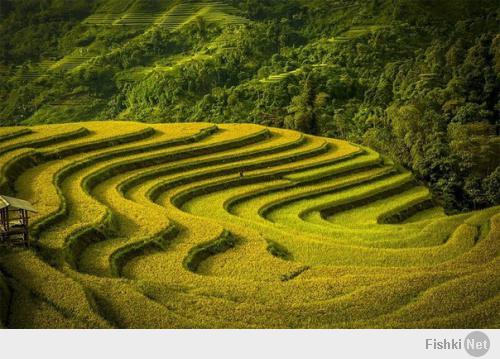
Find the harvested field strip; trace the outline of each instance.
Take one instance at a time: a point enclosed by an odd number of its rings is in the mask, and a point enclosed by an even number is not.
[[[17,130],[13,130],[3,131],[2,132],[3,128],[0,128],[0,144],[2,147],[6,140],[14,139],[18,139],[19,137],[27,135],[32,133],[33,132],[29,128],[25,128]]]
[[[71,176],[65,180],[61,187],[63,193],[66,193],[73,203],[74,212],[69,211],[69,216],[59,223],[47,233],[42,233],[41,243],[49,244],[44,238],[52,238],[49,248],[61,248],[61,244],[65,243],[64,253],[71,264],[76,265],[75,258],[87,246],[89,241],[99,241],[118,230],[114,213],[89,194],[93,188],[103,181],[123,172],[142,169],[155,164],[175,160],[179,157],[184,158],[211,151],[227,145],[231,145],[231,140],[219,142],[224,145],[211,146],[207,145],[192,148],[188,151],[164,151],[152,156],[148,155],[142,157],[132,156],[127,162],[122,159],[103,162],[96,166],[77,173],[77,177]],[[241,139],[244,143],[258,140],[268,135],[266,131],[257,130],[253,133]],[[204,142],[217,141],[224,137],[229,138],[236,135],[235,133],[223,132],[219,135],[215,135]],[[56,243],[52,240],[56,238],[60,238]]]
[[[66,165],[66,162],[52,162],[63,158],[72,157],[70,168],[77,168],[79,165],[77,157],[88,159],[88,154],[95,150],[105,149],[109,147],[113,147],[151,137],[155,132],[151,129],[139,129],[135,132],[128,132],[134,129],[126,128],[116,131],[115,129],[116,137],[110,137],[110,132],[106,130],[105,139],[95,140],[104,135],[96,135],[92,136],[85,142],[78,140],[71,145],[58,147],[50,147],[43,151],[39,151],[32,154],[27,154],[23,157],[18,158],[15,165],[10,166],[11,176],[5,175],[11,183],[19,181],[18,186],[22,188],[19,192],[24,194],[27,189],[33,189],[29,196],[37,198],[32,202],[38,206],[43,206],[49,202],[52,206],[57,202],[63,205],[62,201],[55,201],[57,197],[57,180],[62,178],[68,173],[69,169]],[[51,168],[55,170],[59,168],[67,169],[58,173],[47,171],[40,173],[40,166],[44,169]],[[48,189],[46,183],[54,183],[56,186],[52,192]],[[34,226],[35,236],[41,228],[41,224],[39,223]],[[37,191],[36,188],[46,188],[43,192]],[[44,178],[35,178],[33,175],[39,176],[43,174]],[[32,161],[28,162],[29,159],[35,157]],[[20,179],[15,177],[20,175]]]
[[[239,182],[246,183],[251,182],[260,181],[277,176],[281,172],[273,171],[268,171],[268,173],[254,175],[254,172],[264,169],[282,166],[284,164],[296,161],[300,163],[301,160],[306,162],[317,155],[326,153],[329,147],[324,143],[315,143],[313,142],[299,148],[301,151],[292,150],[290,154],[277,156],[269,156],[269,160],[261,161],[268,156],[264,156],[259,160],[254,160],[238,163],[238,166],[230,165],[224,165],[219,168],[214,167],[209,171],[202,170],[188,175],[184,175],[170,180],[158,183],[155,187],[151,189],[151,196],[155,196],[156,193],[160,193],[165,190],[171,188],[196,180],[203,180],[207,178],[216,178],[220,176],[225,176],[229,178],[222,179],[213,186],[212,191],[229,183],[235,184]],[[175,203],[179,206],[192,195],[192,189],[184,194],[178,196],[174,199]],[[200,186],[195,190],[201,192],[205,192],[205,186]],[[230,176],[236,173],[240,173],[239,177]]]
[[[36,188],[36,182],[42,184],[47,182],[53,182],[55,186],[53,192],[49,193],[45,190],[39,199],[38,204],[46,203],[53,209],[50,215],[43,218],[35,224],[33,232],[38,235],[42,230],[59,221],[68,213],[68,206],[63,193],[60,188],[60,183],[73,173],[81,169],[94,164],[105,158],[113,158],[125,153],[141,153],[148,145],[156,149],[173,145],[180,143],[188,143],[195,138],[176,138],[170,134],[163,137],[170,140],[161,141],[161,136],[153,136],[157,138],[143,140],[145,146],[137,145],[124,145],[125,148],[121,151],[116,149],[100,154],[88,157],[88,154],[81,155],[82,160],[75,160],[74,156],[67,163],[59,161],[55,162],[51,162],[33,169],[33,171],[22,178],[20,185],[22,189]],[[76,242],[69,240],[71,251],[66,251],[66,258],[72,251],[76,251],[79,249],[72,244]],[[79,235],[92,235],[88,232],[74,233],[73,239]],[[203,130],[199,125],[193,128],[193,132]],[[200,134],[203,137],[203,131],[192,136],[196,137]],[[40,175],[44,177],[33,179],[32,175],[39,177]],[[45,169],[40,174],[39,169]],[[27,185],[22,184],[26,181]],[[31,193],[40,193],[34,191]],[[50,180],[54,177],[54,181]],[[31,187],[34,183],[35,187]],[[46,170],[51,167],[51,170]]]
[[[364,171],[351,175],[343,176],[326,181],[319,185],[315,184],[311,185],[307,183],[295,183],[280,187],[272,188],[267,188],[263,190],[244,194],[230,199],[225,205],[228,212],[233,213],[240,216],[252,218],[256,220],[266,220],[269,213],[289,203],[318,194],[342,190],[358,185],[370,182],[389,175],[394,174],[394,169],[385,167],[372,169],[368,168]]]
[[[338,240],[345,236],[351,236],[359,237],[360,233],[355,228],[359,226],[359,222],[345,222],[341,220],[337,222],[338,226],[333,226],[327,221],[328,225],[322,225],[324,220],[320,218],[314,208],[306,211],[303,208],[302,203],[307,202],[308,204],[313,203],[312,197],[327,198],[328,194],[324,195],[322,194],[329,191],[328,187],[326,190],[315,190],[296,197],[292,196],[281,201],[271,202],[263,207],[261,211],[265,217],[273,221],[282,223],[288,226],[293,225],[297,226],[303,230],[306,226],[309,232],[326,234],[331,232]],[[354,180],[351,184],[347,184],[330,190],[332,199],[337,196],[341,202],[341,198],[346,198],[347,202],[339,205],[338,210],[346,210],[351,205],[350,201],[356,199],[350,188],[355,189],[352,185],[357,185]],[[377,245],[374,240],[379,237],[387,241],[396,231],[393,227],[386,228],[379,226],[375,226],[373,230],[366,233],[370,240],[371,245]],[[413,234],[408,236],[405,241],[411,238],[415,239],[414,234],[421,232],[415,228],[423,229],[417,225],[415,226],[406,226]],[[367,199],[362,194],[357,203],[373,201],[380,193],[376,193]],[[386,194],[390,191],[404,191],[408,183],[402,182],[403,186],[392,189],[390,187],[385,191],[380,192]],[[301,216],[305,218],[308,222],[319,223],[321,227],[308,225],[307,223],[303,223]],[[345,228],[342,223],[352,223],[351,229]],[[372,186],[379,186],[376,181]],[[431,244],[427,241],[422,243],[428,245]],[[406,181],[404,173],[401,178]],[[367,185],[359,187],[364,188],[369,188]],[[378,180],[376,176],[371,180]],[[443,241],[438,239],[437,244]],[[371,183],[370,179],[365,183]],[[384,175],[379,179],[384,179]],[[397,231],[401,234],[401,229]],[[321,202],[321,199],[315,201]]]
[[[144,181],[177,172],[190,170],[211,165],[231,163],[267,154],[268,155],[281,152],[286,150],[295,148],[305,143],[305,136],[300,136],[295,140],[289,142],[287,137],[282,136],[282,139],[286,141],[282,144],[278,144],[274,146],[267,146],[267,142],[261,142],[254,145],[245,146],[245,151],[234,153],[231,149],[222,151],[215,156],[210,155],[199,157],[195,164],[188,160],[187,163],[180,162],[175,166],[168,166],[154,169],[136,176],[132,176],[120,184],[119,189],[124,194],[130,189]],[[273,135],[268,141],[277,142]],[[224,154],[226,152],[230,154],[221,156],[218,154]]]
[[[95,196],[108,206],[116,213],[120,223],[120,232],[119,236],[126,235],[129,239],[130,244],[124,246],[134,248],[134,237],[140,246],[144,243],[156,242],[156,238],[161,237],[158,233],[164,232],[168,225],[167,214],[162,212],[157,206],[150,206],[147,208],[124,199],[116,190],[123,192],[124,187],[130,187],[130,177],[135,184],[152,177],[157,178],[160,170],[162,174],[169,173],[184,173],[192,168],[196,168],[210,165],[219,161],[223,164],[234,159],[229,156],[222,157],[217,154],[198,157],[196,163],[191,163],[190,159],[183,160],[176,162],[171,166],[163,167],[159,165],[159,170],[151,171],[144,174],[142,170],[135,170],[139,173],[135,176],[133,172],[128,172],[118,175],[107,181],[101,183],[94,192]],[[294,147],[304,142],[302,136],[295,137],[288,139],[288,137],[272,136],[270,139],[251,145],[244,148],[257,148],[262,149],[263,154],[272,153]],[[113,243],[127,243],[122,239],[118,239],[114,241],[107,241],[95,246],[101,252],[106,248],[107,256],[112,255],[109,250],[115,250]],[[149,217],[142,215],[144,212],[156,218],[164,218],[164,221],[157,221],[155,226],[148,225],[150,222]],[[86,256],[96,263],[96,258],[100,258],[102,254],[96,253]],[[207,164],[203,159],[212,157],[218,161],[212,160]],[[134,207],[137,207],[137,212],[131,215]],[[223,150],[222,153],[226,152],[233,153],[232,150]],[[245,143],[245,138],[241,137],[241,143]],[[127,212],[122,210],[127,207]],[[146,235],[149,239],[144,239]],[[234,157],[238,158],[237,153]]]
[[[22,148],[39,148],[63,142],[68,141],[81,137],[89,135],[89,131],[83,127],[70,130],[71,131],[65,130],[61,127],[61,132],[57,134],[51,135],[43,135],[42,132],[36,132],[29,136],[29,138],[23,138],[29,141],[23,142],[10,143],[11,141],[2,142],[2,146],[0,148],[0,156],[10,151]]]
[[[350,199],[342,201],[342,203],[336,203],[333,205],[327,205],[328,207],[320,211],[322,218],[329,218],[340,212],[365,204],[403,192],[408,189],[412,188],[415,184],[414,180],[411,178],[402,178],[401,181],[394,185],[390,185],[376,190],[370,193],[364,193]],[[303,218],[307,215],[307,212],[302,212],[300,216]]]
[[[346,258],[335,256],[335,261],[339,261],[344,264],[348,257],[350,261],[355,260],[355,254],[350,252],[356,250],[363,253],[359,260],[363,260],[367,262],[373,261],[379,265],[387,261],[393,265],[401,265],[407,261],[417,261],[421,262],[426,260],[424,253],[440,252],[446,258],[451,258],[461,253],[463,249],[469,248],[473,243],[476,232],[472,231],[467,234],[468,240],[462,242],[465,247],[462,247],[460,243],[456,241],[454,237],[450,240],[445,245],[435,249],[429,248],[414,249],[408,250],[403,249],[399,250],[394,249],[390,252],[377,249],[365,249],[354,247],[339,245],[334,242],[330,243],[322,243],[321,246],[326,246],[338,252],[345,252],[349,254]],[[211,210],[216,219],[220,216],[224,216],[223,205],[225,197],[221,197],[213,195],[211,196],[198,197],[196,201],[192,201],[184,207],[188,212],[200,215],[207,212],[206,204],[211,204],[211,208],[222,208],[217,211]],[[320,259],[324,262],[327,258],[324,252]],[[230,219],[222,217],[220,222],[226,222]],[[267,231],[268,238],[275,239],[274,237],[270,236],[269,231]],[[289,232],[286,234],[293,238],[293,233]],[[306,239],[302,237],[302,240],[295,244],[303,242]],[[314,264],[314,262],[304,262],[308,264]],[[315,243],[308,243],[311,247]],[[462,237],[466,237],[464,231]],[[287,244],[285,248],[290,248]],[[420,251],[422,255],[417,255]],[[226,192],[234,192],[234,190]]]
[[[253,191],[247,191],[241,190],[242,194],[231,197],[224,204],[225,210],[246,220],[264,224],[268,223],[265,219],[268,213],[278,208],[302,198],[310,197],[312,193],[317,194],[323,192],[336,192],[381,179],[394,173],[389,169],[382,168],[369,170],[327,181],[321,186],[295,186],[288,184],[274,187],[269,186]],[[381,247],[414,246],[429,246],[443,243],[447,237],[446,230],[439,236],[433,235],[429,237],[428,233],[440,233],[434,227],[448,228],[449,232],[464,219],[459,219],[455,221],[450,221],[446,224],[442,222],[422,227],[412,228],[404,228],[408,233],[408,237],[401,238],[402,228],[398,230],[397,238],[391,238],[395,232],[393,226],[382,232],[378,227],[367,234],[368,241],[362,240],[364,232],[355,229],[349,230],[343,227],[337,230],[330,228],[328,232],[324,227],[318,228],[318,232],[325,235],[330,233],[337,243],[348,243],[369,246]],[[426,240],[416,241],[415,236],[425,236]],[[357,222],[353,222],[350,228],[354,228],[358,226]]]
[[[54,144],[73,140],[82,137],[87,137],[91,133],[85,128],[80,128],[70,132],[33,140],[28,143],[21,143],[17,146],[16,144],[4,148],[5,152],[0,155],[5,161],[0,166],[0,191],[4,193],[10,193],[14,191],[14,184],[19,174],[31,167],[48,159],[44,159],[42,152],[31,150],[33,148],[41,148],[45,146],[54,146]],[[0,153],[2,152],[0,148]]]
[[[283,156],[264,162],[260,160],[247,163],[240,163],[238,167],[225,168],[211,172],[204,172],[196,177],[191,177],[190,182],[211,177],[227,175],[244,171],[244,176],[235,179],[230,177],[227,181],[223,179],[212,185],[210,191],[213,191],[226,185],[239,183],[244,184],[254,182],[264,181],[267,179],[280,178],[285,175],[309,168],[313,169],[345,159],[345,152],[357,153],[355,147],[349,146],[338,149],[340,150],[331,151],[331,144],[324,142],[319,142],[319,146],[313,143],[308,147],[313,147],[310,150],[304,149],[298,152]],[[203,186],[199,186],[195,188],[178,195],[173,199],[173,203],[180,206],[191,197],[196,196],[196,193],[207,193],[208,189]],[[157,197],[161,192],[179,185],[183,183],[183,177],[176,181],[168,181],[164,183],[160,183],[151,188],[149,196],[153,198]],[[294,163],[294,166],[289,166],[288,163]]]
[[[148,150],[158,150],[179,144],[189,143],[199,138],[203,138],[213,132],[214,128],[210,127],[205,130],[202,128],[199,132],[191,136],[173,139],[170,134],[155,133],[150,129],[141,129],[137,133],[123,136],[118,136],[117,139],[121,141],[123,139],[131,140],[131,144],[124,144],[115,147],[111,150],[100,151],[97,153],[91,153],[90,157],[87,153],[76,158],[72,157],[72,161],[69,163],[59,161],[40,165],[42,168],[35,168],[29,173],[21,177],[18,186],[20,193],[25,193],[27,188],[39,186],[52,181],[55,185],[53,195],[44,192],[44,197],[38,199],[33,202],[40,206],[44,206],[44,203],[52,203],[52,208],[54,203],[60,203],[58,213],[64,212],[64,203],[61,199],[62,195],[58,189],[62,181],[74,172],[93,165],[101,161],[109,160],[123,156],[138,154]],[[35,224],[34,229],[36,234],[56,218],[47,215],[46,218]],[[56,157],[52,151],[49,156],[59,158],[58,152],[55,151]],[[38,195],[34,190],[33,193],[26,193],[26,195],[33,196]],[[194,131],[200,130],[194,127]],[[138,140],[135,144],[133,140]],[[84,143],[83,148],[87,147]],[[71,154],[65,151],[67,155]],[[46,213],[50,211],[43,211]]]
[[[215,231],[215,233],[216,233],[216,232]]]
[[[144,208],[138,204],[134,205],[138,208],[138,212],[131,217],[131,211],[134,204],[126,200],[119,204],[120,194],[114,192],[117,188],[122,192],[125,186],[130,188],[130,181],[121,182],[125,178],[131,177],[134,183],[146,178],[158,178],[160,171],[163,175],[166,173],[184,173],[194,167],[189,159],[178,162],[172,166],[162,167],[150,173],[143,174],[140,169],[138,176],[134,176],[134,172],[127,172],[113,178],[111,182],[107,183],[102,182],[96,189],[95,194],[98,198],[102,198],[103,202],[112,208],[114,213],[120,214],[118,217],[120,222],[121,232],[129,238],[132,238],[127,241],[123,239],[110,240],[96,245],[93,249],[98,251],[84,256],[97,264],[96,258],[102,258],[103,253],[107,253],[104,258],[111,256],[111,250],[116,250],[115,246],[126,243],[126,247],[130,246],[134,248],[134,238],[139,243],[155,241],[158,236],[158,232],[163,232],[168,225],[168,221],[156,221],[156,226],[148,226],[149,219],[140,213],[148,213],[157,218],[163,218],[167,219],[167,214],[160,212],[157,207],[153,206],[148,209]],[[272,154],[280,150],[285,151],[303,143],[302,136],[289,138],[286,136],[283,137],[277,136],[272,137],[268,140],[248,146],[244,148],[258,148],[262,150],[262,156]],[[195,168],[201,167],[219,162],[224,165],[227,161],[232,162],[232,158],[228,156],[210,156],[201,156],[195,164]],[[214,157],[215,161],[211,160],[208,164],[203,161],[203,158],[209,158]],[[187,177],[194,178],[196,175],[187,173],[181,179]],[[241,136],[240,145],[245,143],[245,138]],[[238,159],[239,155],[237,153],[232,156]],[[226,150],[222,151],[232,153],[232,150]],[[127,214],[121,209],[127,208]],[[145,236],[151,239],[144,239]],[[232,168],[233,173],[236,170]]]
[[[56,175],[59,190],[58,192],[65,195],[72,195],[75,202],[82,206],[84,217],[80,218],[79,222],[83,222],[83,218],[94,219],[101,218],[105,223],[112,220],[112,214],[94,200],[88,194],[90,188],[97,183],[97,175],[94,174],[96,171],[101,175],[106,173],[104,168],[114,163],[118,164],[122,162],[125,157],[121,157],[121,155],[127,155],[132,159],[145,150],[144,146],[134,146],[126,149],[121,152],[115,150],[101,154],[98,154],[90,158],[82,157],[82,161],[71,161],[70,166],[63,166]],[[72,214],[67,203],[67,198],[61,197],[66,199],[61,200],[62,205],[52,214],[41,221],[36,229],[38,232],[57,223],[57,229],[63,226],[68,234],[61,238],[62,242],[56,247],[61,248],[61,243],[73,232],[77,238],[81,235],[88,234],[85,232],[80,232],[85,226],[79,224],[78,229],[73,229],[65,225],[66,222],[58,223],[69,214],[74,216],[78,216],[76,213]],[[180,146],[193,140],[205,138],[204,132],[202,132],[191,136],[185,137],[180,140],[172,138],[170,134],[165,136],[171,140],[164,141],[163,146],[151,145],[157,152],[163,152],[163,148],[167,148],[171,146]],[[77,185],[72,186],[72,180],[76,175]],[[136,163],[141,163],[144,157],[139,157]],[[96,165],[104,169],[100,171],[95,170]],[[98,212],[92,212],[91,208],[95,208]],[[90,177],[92,173],[95,177]],[[78,217],[72,217],[76,220]],[[146,162],[143,166],[147,166]]]
[[[198,187],[205,193],[207,192],[206,188],[203,188],[203,186]],[[242,180],[243,182],[247,182],[248,180],[252,181],[252,179],[251,178],[247,178]],[[217,188],[219,185],[217,184],[216,183],[214,187]],[[182,201],[181,199],[180,203],[176,203],[179,207],[179,204],[183,202]],[[188,191],[188,196],[191,195],[193,193],[189,194],[190,191]],[[223,184],[222,184],[219,186],[223,187]],[[177,197],[177,202],[179,201]],[[175,198],[174,201],[175,202],[176,202]]]

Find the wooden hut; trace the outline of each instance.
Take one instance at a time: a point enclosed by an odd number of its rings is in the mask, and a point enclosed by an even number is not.
[[[29,229],[29,212],[36,212],[35,208],[27,201],[11,197],[0,195],[0,240],[4,243],[14,244],[15,243],[20,243],[28,247],[30,246]]]

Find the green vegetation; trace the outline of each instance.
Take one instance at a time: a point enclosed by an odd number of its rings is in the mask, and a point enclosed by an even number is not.
[[[272,255],[276,257],[280,258],[284,260],[291,260],[292,255],[288,252],[286,248],[282,246],[278,243],[273,241],[268,241],[267,251]]]
[[[203,121],[220,123],[249,122],[293,129],[312,134],[346,139],[372,147],[406,167],[427,184],[448,213],[484,208],[500,204],[499,131],[499,74],[500,42],[498,32],[498,3],[493,0],[450,0],[431,2],[425,0],[321,1],[285,0],[214,1],[210,0],[126,0],[59,1],[9,0],[0,4],[0,120],[3,125],[25,125],[87,120],[130,119],[146,122],[170,122]]]
[[[0,10],[0,74],[0,117],[4,125],[33,124],[116,118],[155,122],[173,121],[246,122],[250,119],[261,124],[295,129],[314,134],[344,138],[371,146],[408,168],[429,185],[449,213],[500,204],[498,153],[500,149],[498,120],[499,66],[498,8],[493,0],[470,1],[447,0],[434,4],[423,0],[371,1],[339,1],[333,4],[319,1],[207,1],[140,0],[46,1],[34,7],[34,0],[3,1]]]
[[[498,327],[499,265],[500,207],[447,216],[427,188],[418,183],[408,171],[370,149],[339,140],[303,134],[295,131],[251,124],[144,124],[136,122],[98,121],[28,127],[5,127],[1,128],[0,158],[6,159],[0,182],[13,194],[31,201],[39,212],[32,217],[33,250],[0,247],[0,326],[11,328],[361,328]]]
[[[498,7],[494,0],[471,1],[445,0],[436,4],[421,0],[323,2],[295,0],[208,1],[140,0],[46,1],[34,7],[34,0],[2,1],[0,11],[0,76],[0,117],[4,125],[35,124],[102,119],[132,119],[147,122],[166,122],[203,121],[220,123],[253,121],[261,124],[294,129],[313,134],[342,138],[371,146],[411,170],[431,187],[434,195],[449,213],[500,204],[499,139],[499,60]]]

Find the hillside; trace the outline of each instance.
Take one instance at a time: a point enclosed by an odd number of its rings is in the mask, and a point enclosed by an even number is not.
[[[427,183],[449,213],[486,207],[500,204],[499,132],[500,46],[498,23],[499,8],[496,0],[448,0],[444,1],[408,0],[335,1],[265,0],[230,1],[188,0],[77,0],[7,0],[0,2],[0,120],[3,125],[53,123],[73,121],[118,119],[151,122],[205,121],[219,123],[250,122],[350,140],[375,148],[414,172],[419,179]]]
[[[374,151],[344,141],[307,135],[294,131],[249,124],[142,124],[134,122],[90,122],[59,125],[0,128],[0,192],[13,194],[31,201],[39,212],[32,218],[33,251],[0,248],[0,324],[10,328],[387,328],[440,328],[499,327],[499,271],[500,207],[448,217],[432,200],[428,189],[418,184],[410,173]]]

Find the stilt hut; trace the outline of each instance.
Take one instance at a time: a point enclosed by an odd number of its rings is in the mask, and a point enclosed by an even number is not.
[[[0,195],[0,239],[2,243],[15,244],[20,243],[28,247],[30,246],[29,227],[29,212],[36,212],[35,208],[27,201],[7,196]]]

